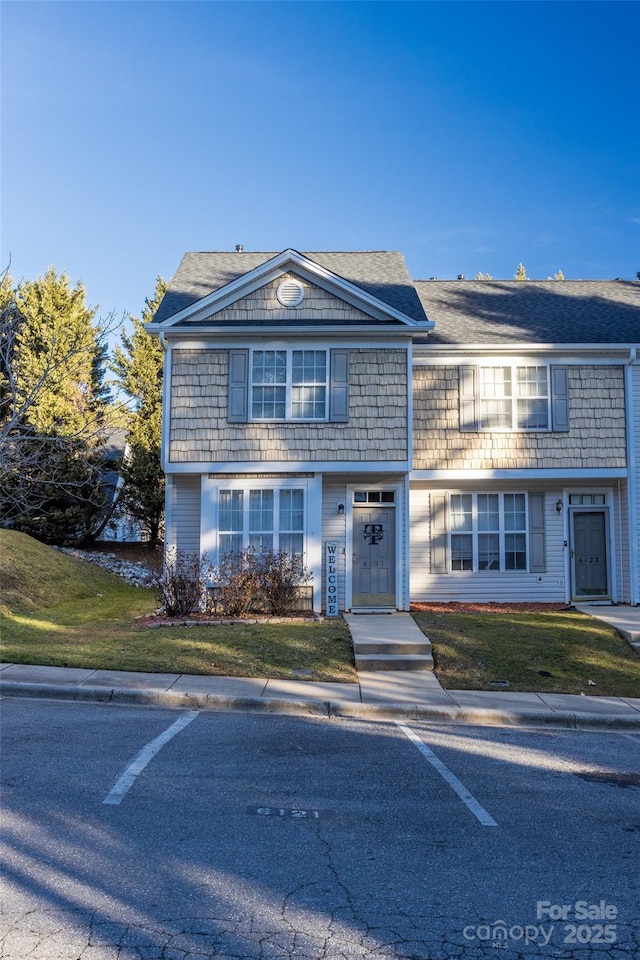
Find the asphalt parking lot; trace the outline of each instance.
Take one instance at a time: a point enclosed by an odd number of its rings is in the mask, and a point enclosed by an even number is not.
[[[474,727],[457,725],[195,712],[104,704],[11,699],[2,702],[2,740],[4,901],[0,958],[10,959],[193,960],[204,958],[364,958],[424,960],[494,956],[500,948],[510,957],[549,956],[571,960],[640,957],[640,736],[633,733]]]

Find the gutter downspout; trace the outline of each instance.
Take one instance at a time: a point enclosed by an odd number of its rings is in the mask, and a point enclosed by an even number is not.
[[[640,463],[640,453],[637,449],[640,438],[635,435],[638,426],[635,422],[634,409],[634,373],[633,368],[638,362],[637,347],[631,347],[628,361],[625,366],[625,374],[627,453],[627,466],[628,482],[627,486],[628,500],[630,583],[630,604],[635,605],[640,604],[640,586],[639,582],[640,566],[638,541],[640,537],[640,529],[638,525],[638,513],[636,469]]]

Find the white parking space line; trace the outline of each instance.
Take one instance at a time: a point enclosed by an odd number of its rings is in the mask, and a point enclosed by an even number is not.
[[[494,827],[499,826],[496,822],[452,772],[414,732],[404,724],[397,721],[395,722],[407,737],[439,773],[483,826]]]
[[[195,719],[198,715],[198,711],[190,711],[183,714],[167,729],[143,748],[119,778],[103,802],[102,804],[119,805],[139,775],[163,746]]]

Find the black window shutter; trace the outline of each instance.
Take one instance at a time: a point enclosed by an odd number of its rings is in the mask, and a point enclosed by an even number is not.
[[[473,365],[460,365],[459,370],[459,430],[464,431],[478,431],[477,397],[477,367]]]
[[[529,517],[529,566],[530,572],[541,573],[546,571],[546,539],[545,516],[545,493],[529,493],[528,497]]]
[[[550,366],[551,376],[551,392],[552,426],[552,431],[569,431],[569,401],[568,378],[568,367],[554,364]]]
[[[229,350],[229,379],[228,402],[228,422],[247,422],[248,414],[248,373],[249,353],[247,349]]]
[[[330,353],[330,379],[329,402],[329,420],[333,422],[348,422],[349,416],[349,351],[344,349],[332,349]]]
[[[431,574],[448,573],[447,526],[447,495],[432,493],[430,497],[431,517]]]

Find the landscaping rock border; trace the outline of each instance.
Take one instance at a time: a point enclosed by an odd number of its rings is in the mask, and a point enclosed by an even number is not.
[[[60,552],[72,557],[88,561],[122,578],[129,584],[136,587],[150,587],[154,574],[144,563],[121,560],[114,554],[82,550],[77,548],[67,548],[55,547]]]

